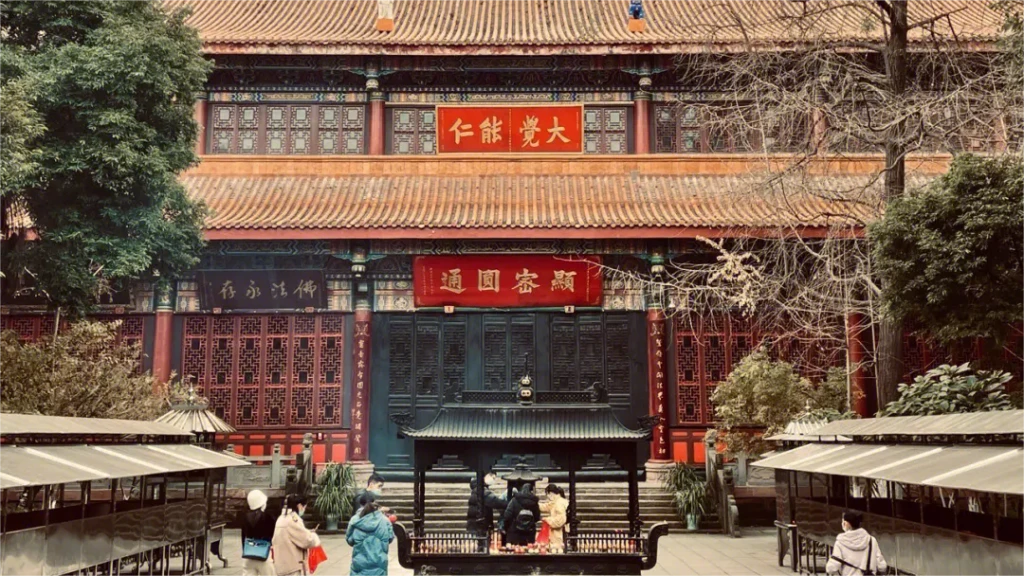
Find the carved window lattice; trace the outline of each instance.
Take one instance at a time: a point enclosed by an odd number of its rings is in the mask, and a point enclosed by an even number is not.
[[[263,416],[263,426],[274,427],[283,427],[286,423],[286,397],[287,389],[284,387],[268,387],[264,389]]]
[[[629,353],[630,331],[628,319],[624,317],[582,315],[572,318],[556,318],[552,320],[550,338],[551,386],[554,391],[574,391],[584,389],[599,381],[610,393],[628,393],[630,389],[631,366]]]
[[[291,340],[282,334],[275,336],[268,336],[266,344],[266,356],[264,376],[264,381],[270,384],[284,384],[286,381],[286,376],[288,369],[289,352]]]
[[[436,153],[436,114],[432,108],[393,108],[391,112],[391,153],[398,155],[430,155]]]
[[[246,385],[252,385],[258,383],[260,364],[262,357],[262,339],[258,337],[242,337],[239,342],[238,366],[237,375],[239,384]]]
[[[440,342],[440,326],[436,324],[417,323],[416,330],[416,391],[418,395],[432,395],[438,393],[439,359],[438,354]]]
[[[229,387],[213,387],[204,392],[208,399],[210,407],[216,415],[226,421],[231,422],[235,420],[231,410],[231,395],[232,389]]]
[[[578,389],[579,382],[575,323],[571,320],[554,319],[552,323],[551,334],[551,351],[552,389],[559,391],[570,391]]]
[[[528,324],[513,321],[511,325],[511,373],[509,377],[509,382],[518,382],[523,375],[529,374],[532,378],[536,379],[536,357],[534,337],[534,327],[532,322]]]
[[[196,374],[196,385],[211,400],[211,407],[219,407],[225,420],[239,428],[246,429],[312,426],[317,423],[314,413],[323,409],[317,403],[321,397],[331,400],[330,416],[318,424],[326,426],[340,426],[342,415],[341,393],[344,367],[343,340],[345,320],[341,314],[301,315],[274,315],[186,316],[183,338],[183,374]]]
[[[460,389],[465,389],[465,374],[467,346],[466,341],[466,325],[462,323],[446,323],[444,327],[444,338],[442,356],[443,386],[453,385]]]
[[[727,318],[713,322],[714,331],[707,325],[695,327],[678,318],[674,325],[676,396],[676,416],[678,424],[691,425],[712,425],[715,419],[713,397],[716,386],[726,380],[730,371],[746,356],[759,346],[763,337],[768,344],[768,354],[774,360],[782,360],[792,363],[801,375],[815,381],[821,381],[830,366],[841,365],[845,360],[845,349],[837,346],[837,342],[795,338],[772,339],[769,334],[760,334],[748,320],[740,318]]]
[[[630,390],[630,361],[629,352],[630,332],[628,323],[622,318],[607,318],[605,332],[605,353],[606,369],[605,382],[610,393],[619,393],[628,394]]]
[[[584,152],[591,154],[628,154],[628,140],[627,136],[628,116],[626,107],[605,107],[589,107],[584,110]]]
[[[581,384],[584,388],[598,382],[604,385],[604,358],[605,352],[603,328],[601,322],[580,322],[578,326],[579,334],[579,367]]]
[[[313,104],[247,104],[243,105],[221,104],[213,106],[210,152],[214,154],[270,154],[293,155],[320,154],[364,154],[365,122],[365,107],[361,105]]]
[[[508,390],[510,385],[508,373],[508,359],[507,329],[505,324],[485,323],[483,328],[484,334],[484,389],[489,390]]]
[[[677,419],[680,424],[703,424],[704,414],[700,368],[700,351],[697,337],[692,331],[684,330],[681,322],[676,322],[675,344],[676,352],[677,403],[676,410]]]
[[[723,104],[717,107],[694,103],[663,103],[655,107],[655,148],[657,153],[701,153],[757,151],[766,147],[772,151],[792,151],[806,148],[809,139],[808,124],[802,117],[790,118],[756,116],[757,112],[750,106],[737,108],[735,103]]]
[[[342,417],[341,408],[342,398],[341,387],[322,387],[319,389],[318,408],[318,420],[317,425],[322,426],[340,426],[342,422]]]
[[[411,395],[411,384],[413,359],[412,355],[413,349],[413,325],[411,321],[402,322],[392,322],[389,327],[390,331],[388,340],[390,367],[389,382],[389,393],[393,395]]]
[[[309,386],[305,387],[299,387],[297,386],[292,388],[292,400],[290,410],[291,426],[312,426],[314,418],[313,403],[313,387]]]
[[[259,412],[258,408],[259,394],[259,387],[255,386],[246,386],[236,388],[235,405],[235,426],[239,428],[251,427],[257,427],[259,424]]]

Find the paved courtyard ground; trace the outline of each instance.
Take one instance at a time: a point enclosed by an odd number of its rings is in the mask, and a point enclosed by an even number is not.
[[[661,541],[659,548],[659,563],[655,568],[643,573],[647,575],[780,575],[792,576],[792,572],[785,568],[777,566],[775,554],[775,530],[761,529],[744,530],[743,537],[736,539],[718,535],[694,534],[671,534]],[[317,569],[316,576],[348,575],[350,562],[351,549],[339,534],[323,537],[323,546],[329,560]],[[236,530],[229,530],[226,535],[227,542],[225,556],[229,561],[229,568],[221,568],[221,563],[213,558],[213,575],[241,575],[240,544],[240,533]],[[396,546],[391,544],[389,575],[396,576],[412,575],[412,571],[398,565]]]

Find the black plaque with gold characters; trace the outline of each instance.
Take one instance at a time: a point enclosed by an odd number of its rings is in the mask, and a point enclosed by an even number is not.
[[[199,271],[197,277],[200,287],[201,307],[205,310],[219,308],[223,310],[297,310],[309,308],[326,309],[326,288],[323,270],[235,270],[231,271]]]

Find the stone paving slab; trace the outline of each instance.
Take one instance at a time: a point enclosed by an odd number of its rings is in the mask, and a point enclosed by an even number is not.
[[[743,532],[743,537],[736,539],[721,535],[674,533],[660,540],[659,547],[659,562],[655,568],[643,574],[652,576],[671,575],[715,575],[728,576],[751,575],[793,576],[789,568],[777,566],[775,546],[775,531],[771,529],[748,529]],[[318,568],[315,576],[335,576],[348,575],[351,558],[351,549],[340,535],[323,536],[323,546],[329,560]],[[240,544],[240,534],[238,530],[227,530],[224,555],[229,561],[229,568],[222,568],[220,561],[212,558],[213,575],[233,576],[241,574]],[[389,576],[410,576],[413,572],[398,565],[396,546],[392,544],[390,554]]]

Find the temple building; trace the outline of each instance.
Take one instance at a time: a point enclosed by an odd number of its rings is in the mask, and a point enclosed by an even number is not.
[[[298,453],[304,433],[313,433],[315,461],[363,462],[395,477],[412,474],[411,439],[401,439],[391,414],[410,414],[413,428],[427,427],[445,402],[468,390],[511,391],[528,374],[538,390],[605,394],[619,421],[631,429],[648,413],[663,417],[637,463],[703,462],[702,438],[714,419],[711,392],[762,338],[750,321],[739,317],[707,329],[678,321],[623,270],[644,274],[699,252],[700,238],[758,237],[785,228],[814,239],[858,215],[814,195],[799,196],[784,210],[754,187],[766,153],[785,156],[806,137],[764,142],[752,134],[713,132],[688,103],[706,102],[708,95],[680,81],[678,56],[708,53],[709,22],[725,22],[733,9],[764,23],[802,3],[785,1],[726,3],[677,0],[643,1],[643,24],[630,23],[629,2],[577,0],[432,0],[206,1],[172,0],[168,8],[187,6],[215,68],[195,109],[200,163],[180,177],[192,196],[208,204],[207,251],[192,276],[175,279],[173,290],[157,293],[147,284],[102,304],[100,317],[122,320],[122,339],[143,342],[143,367],[165,382],[172,374],[195,385],[215,413],[238,431],[220,439],[245,455],[268,454],[275,443]],[[992,46],[1002,19],[983,2],[966,2],[949,17],[960,33]],[[721,26],[714,35],[714,51],[742,50],[748,41],[775,46],[795,41],[788,26],[767,25],[749,30]],[[52,331],[54,320],[33,302],[6,301],[2,325],[29,341]],[[837,188],[879,172],[883,156],[865,152],[833,158],[820,186]],[[846,346],[798,343],[801,369],[814,374],[847,362]],[[909,163],[910,179],[932,178],[949,166],[949,154],[919,153]],[[946,354],[908,336],[908,373],[946,360]],[[837,34],[862,33],[857,11],[837,10],[824,25]],[[464,470],[465,462],[445,457],[434,469]],[[600,471],[607,459],[594,453],[589,467]],[[911,45],[926,42],[924,29],[911,33]],[[943,3],[914,2],[912,9],[930,10]],[[871,383],[862,377],[853,383],[870,396]]]

